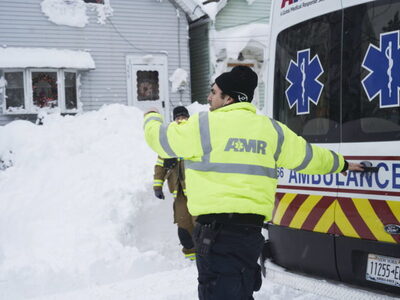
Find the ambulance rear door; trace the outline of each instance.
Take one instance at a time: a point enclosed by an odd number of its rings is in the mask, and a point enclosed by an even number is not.
[[[362,0],[344,1],[342,92],[342,124],[340,153],[344,155],[348,161],[365,163],[379,168],[378,172],[349,173],[347,177],[339,175],[337,183],[339,195],[335,212],[337,260],[339,274],[343,281],[361,284],[399,293],[400,281],[400,0],[390,0],[368,1]]]
[[[340,103],[342,28],[341,1],[318,0],[290,1],[280,0],[273,2],[271,45],[267,107],[267,114],[280,121],[310,142],[337,152],[340,144]],[[337,195],[336,176],[304,175],[291,170],[278,169],[279,182],[272,223],[268,230],[274,262],[287,268],[338,280],[335,257],[335,230],[334,217]]]

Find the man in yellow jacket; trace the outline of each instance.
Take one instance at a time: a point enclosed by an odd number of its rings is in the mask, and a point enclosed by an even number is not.
[[[344,172],[348,170],[362,170],[360,165],[346,162],[342,156],[326,149],[309,144],[284,125],[265,116],[256,114],[256,109],[251,103],[258,80],[256,73],[247,67],[238,66],[216,78],[209,95],[210,112],[203,112],[194,115],[184,124],[164,124],[160,114],[153,112],[146,113],[144,123],[146,140],[150,147],[162,157],[184,157],[185,161],[188,206],[190,214],[198,216],[193,234],[196,250],[199,286],[198,287],[199,299],[238,300],[253,299],[252,294],[260,288],[261,284],[260,266],[256,262],[263,248],[264,239],[261,233],[263,222],[271,219],[277,184],[277,168],[282,167],[306,174],[322,174]]]

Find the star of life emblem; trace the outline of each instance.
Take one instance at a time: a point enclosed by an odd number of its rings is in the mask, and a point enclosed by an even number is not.
[[[362,64],[362,67],[371,72],[361,81],[369,101],[373,101],[378,95],[380,108],[395,107],[400,106],[400,99],[399,95],[400,85],[400,66],[399,31],[394,31],[392,32],[384,33],[380,34],[380,43],[379,47],[372,44],[369,45]]]
[[[297,103],[296,115],[310,114],[310,102],[313,102],[316,106],[318,103],[324,86],[318,79],[324,71],[319,58],[317,54],[310,61],[310,49],[297,51],[297,63],[291,60],[286,75],[286,79],[290,84],[286,91],[286,98],[291,109]]]

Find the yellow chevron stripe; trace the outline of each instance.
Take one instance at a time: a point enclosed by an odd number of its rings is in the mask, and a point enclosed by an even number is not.
[[[396,243],[392,236],[384,231],[384,225],[376,214],[373,208],[368,199],[354,198],[352,199],[360,215],[370,230],[378,241],[382,241],[387,242]]]
[[[400,223],[400,202],[398,201],[387,201],[387,203],[391,210],[394,215],[399,223]]]
[[[337,202],[337,200],[334,200],[321,217],[317,224],[315,226],[313,230],[314,231],[316,232],[327,233],[329,229],[332,225],[334,222],[335,206]]]
[[[292,220],[289,225],[289,227],[297,229],[300,229],[313,208],[319,202],[323,196],[314,195],[310,195],[301,205]]]
[[[347,218],[342,209],[340,205],[337,205],[335,212],[336,212],[335,219],[336,224],[344,236],[352,237],[356,238],[360,238],[360,237],[355,230],[352,225]]]
[[[281,199],[277,208],[275,212],[275,214],[273,218],[273,223],[279,225],[283,216],[291,202],[292,202],[297,195],[298,194],[286,193]]]

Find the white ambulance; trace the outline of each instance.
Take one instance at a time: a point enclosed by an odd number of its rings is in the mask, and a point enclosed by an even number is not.
[[[342,154],[350,162],[361,162],[374,167],[367,172],[350,172],[346,177],[340,174],[328,175],[305,175],[279,168],[278,173],[280,178],[273,217],[268,229],[272,261],[286,269],[393,293],[400,294],[400,0],[274,0],[271,21],[271,37],[268,78],[265,108],[265,114],[284,123],[308,141]]]

